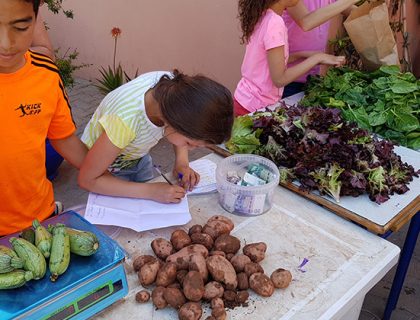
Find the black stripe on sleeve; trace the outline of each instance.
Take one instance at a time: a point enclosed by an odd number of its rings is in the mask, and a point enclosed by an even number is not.
[[[37,57],[31,54],[31,58],[37,62],[39,63],[43,63],[44,62],[48,64],[49,66],[57,68],[58,71],[58,68],[54,62],[52,60],[44,58]]]
[[[31,64],[40,67],[45,68],[58,74],[59,74],[59,72],[57,68],[43,63],[38,63],[34,61],[31,62]]]

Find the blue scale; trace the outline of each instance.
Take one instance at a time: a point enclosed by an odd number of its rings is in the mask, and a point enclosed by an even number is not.
[[[92,256],[84,257],[71,254],[70,265],[64,274],[60,276],[55,282],[51,282],[49,278],[50,274],[48,270],[43,279],[29,281],[23,287],[9,290],[0,290],[0,319],[60,320],[65,319],[85,319],[99,312],[128,294],[127,281],[123,263],[126,254],[124,250],[113,240],[100,230],[73,211],[69,211],[58,216],[48,219],[42,223],[45,227],[49,224],[62,223],[69,227],[81,230],[90,231],[97,235],[100,245],[98,251]],[[19,234],[14,234],[0,239],[0,244],[10,247],[9,238]]]

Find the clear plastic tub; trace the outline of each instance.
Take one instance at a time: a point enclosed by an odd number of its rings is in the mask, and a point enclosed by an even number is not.
[[[217,166],[216,173],[217,189],[219,193],[219,202],[222,207],[229,212],[240,215],[251,216],[261,215],[271,209],[273,200],[274,190],[279,185],[279,171],[277,167],[272,161],[260,156],[248,154],[241,154],[239,155],[233,155],[222,160]],[[227,180],[228,172],[236,172],[241,178],[248,171],[248,167],[254,164],[262,165],[269,173],[269,180],[267,184],[255,186],[245,186],[237,185]]]

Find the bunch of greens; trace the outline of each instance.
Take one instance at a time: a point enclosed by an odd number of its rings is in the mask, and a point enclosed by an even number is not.
[[[273,111],[257,112],[253,114],[240,117],[235,120],[231,140],[225,145],[231,153],[254,153],[270,159],[280,167],[281,182],[286,183],[295,180],[299,181],[301,188],[308,191],[313,190],[319,190],[321,194],[327,194],[331,196],[338,202],[340,196],[345,195],[357,196],[366,193],[372,201],[380,204],[388,200],[393,193],[402,194],[409,190],[407,185],[414,177],[418,177],[418,173],[412,166],[402,162],[400,157],[393,150],[393,144],[386,140],[380,140],[370,135],[367,130],[359,128],[353,123],[349,123],[343,120],[339,109],[315,107],[305,107],[299,106],[289,107],[283,105]]]
[[[398,66],[384,66],[373,72],[363,72],[346,68],[331,68],[324,77],[315,76],[309,79],[305,91],[305,97],[300,103],[305,106],[327,106],[341,109],[344,119],[356,122],[361,127],[400,144],[416,150],[420,148],[420,82],[410,73],[400,73]]]

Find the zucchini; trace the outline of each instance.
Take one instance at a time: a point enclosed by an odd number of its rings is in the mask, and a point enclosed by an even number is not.
[[[52,244],[50,257],[49,264],[49,269],[51,273],[50,277],[51,281],[56,281],[59,275],[63,274],[67,269],[69,265],[70,261],[70,241],[69,236],[67,233],[65,225],[61,224],[56,224],[53,229]]]
[[[66,227],[66,231],[70,238],[70,249],[71,253],[76,254],[82,256],[89,256],[95,253],[99,248],[99,241],[96,235],[89,231],[84,231],[68,227]],[[54,229],[54,225],[49,225],[48,229],[51,233]]]
[[[14,270],[15,269],[19,269],[23,268],[24,263],[22,259],[17,256],[17,255],[12,249],[2,245],[0,245],[0,274],[5,273],[7,273]]]
[[[33,244],[35,244],[35,234],[34,230],[30,227],[25,229],[20,233],[19,237],[24,239],[28,241]]]
[[[12,289],[17,288],[22,286],[28,281],[32,279],[33,279],[33,273],[30,271],[26,271],[19,269],[6,273],[0,274],[0,290],[7,289]]]
[[[52,236],[48,230],[42,225],[41,225],[37,219],[36,218],[33,222],[33,226],[35,230],[35,244],[37,248],[41,251],[45,258],[48,258],[50,255],[52,240]]]
[[[99,248],[99,241],[95,234],[91,232],[87,231],[83,231],[67,227],[66,230],[70,237],[70,251],[75,254],[82,256],[89,256],[95,253]]]
[[[24,270],[28,271],[32,271],[34,280],[37,280],[43,278],[46,272],[46,261],[44,257],[41,252],[37,249],[35,245],[32,244],[26,240],[22,238],[17,238],[13,237],[9,239],[10,244],[11,243],[14,250],[17,254],[24,262]]]

